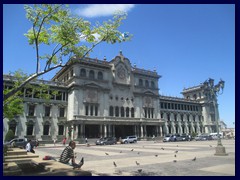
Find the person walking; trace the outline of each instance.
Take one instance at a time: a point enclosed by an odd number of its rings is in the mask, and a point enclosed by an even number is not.
[[[76,154],[74,152],[75,146],[76,148],[76,143],[74,141],[70,141],[69,144],[70,145],[66,147],[61,154],[60,157],[59,161],[62,163],[71,165],[72,166],[74,167],[72,168],[81,168],[81,167],[84,163],[84,159],[82,158],[80,162],[77,165],[76,160]],[[70,162],[71,159],[71,164]]]
[[[67,138],[66,140],[66,137],[65,137],[62,142],[65,147],[66,142]]]

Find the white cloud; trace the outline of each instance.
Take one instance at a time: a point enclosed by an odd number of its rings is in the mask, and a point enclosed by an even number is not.
[[[105,16],[109,16],[113,15],[116,11],[122,11],[127,12],[131,10],[135,5],[133,4],[96,4],[92,5],[89,5],[84,8],[80,9],[77,9],[76,11],[78,15],[88,17],[94,17]]]

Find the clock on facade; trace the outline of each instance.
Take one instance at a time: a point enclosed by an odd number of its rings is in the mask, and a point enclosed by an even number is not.
[[[118,68],[117,72],[117,76],[121,79],[124,80],[126,78],[126,74],[125,69],[121,66],[122,67]]]

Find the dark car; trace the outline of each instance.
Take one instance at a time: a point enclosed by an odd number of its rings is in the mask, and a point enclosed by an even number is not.
[[[103,137],[105,138],[100,138],[100,139],[96,141],[96,145],[112,145],[117,143],[116,138],[114,137]]]
[[[178,140],[176,139],[180,137],[180,135],[178,134],[173,135],[171,136],[169,141],[174,142]]]
[[[180,141],[189,141],[189,136],[187,135],[182,135],[175,138],[177,139],[175,140]]]

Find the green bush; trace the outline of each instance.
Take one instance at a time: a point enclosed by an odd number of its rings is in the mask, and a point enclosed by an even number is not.
[[[5,137],[5,142],[7,142],[13,139],[14,139],[15,136],[13,131],[10,129],[7,133]]]

